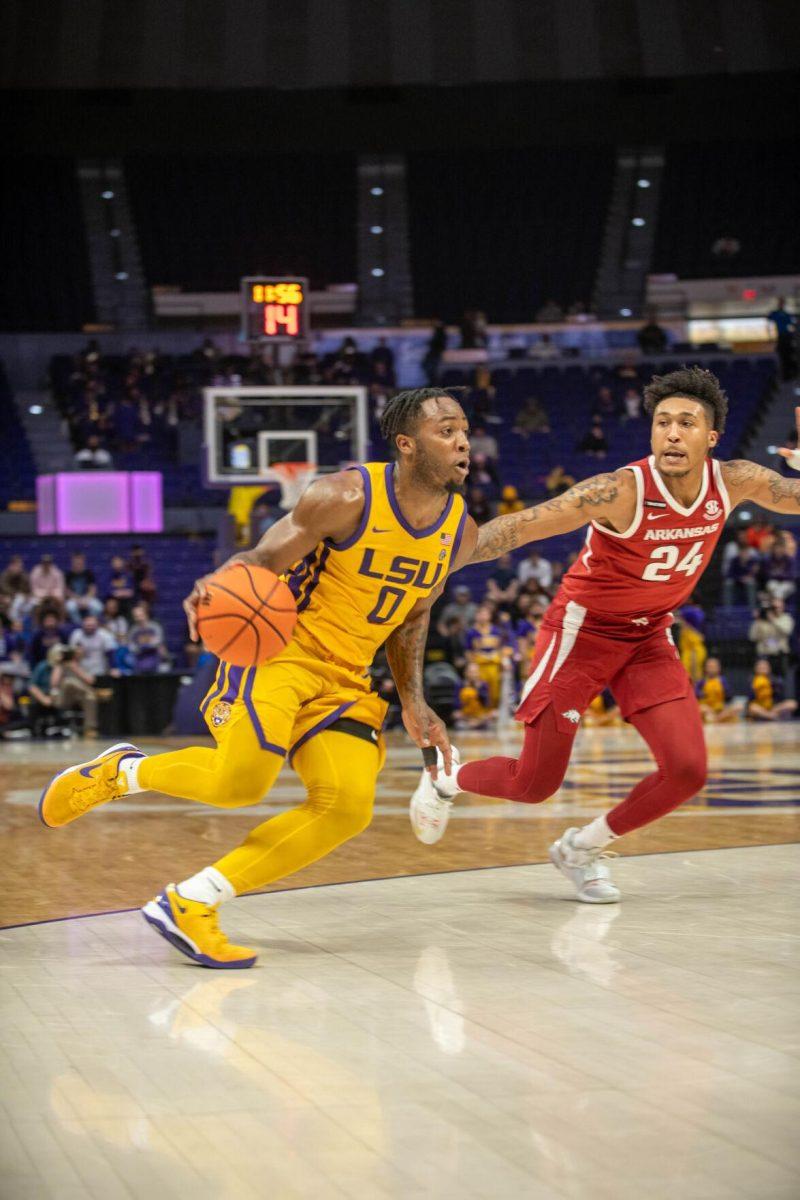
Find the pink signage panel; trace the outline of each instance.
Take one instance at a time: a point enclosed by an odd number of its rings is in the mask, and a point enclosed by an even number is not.
[[[38,477],[37,482],[38,533],[74,534],[107,533],[146,533],[163,532],[162,476],[157,472],[115,472],[93,471],[64,473]]]

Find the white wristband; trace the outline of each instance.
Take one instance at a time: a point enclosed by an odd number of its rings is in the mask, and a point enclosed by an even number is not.
[[[791,468],[797,471],[800,471],[800,448],[796,448],[786,459],[786,461]]]

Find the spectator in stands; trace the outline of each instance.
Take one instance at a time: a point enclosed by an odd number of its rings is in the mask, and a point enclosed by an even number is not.
[[[144,548],[140,543],[132,546],[127,566],[133,581],[136,600],[144,600],[151,608],[155,601],[157,589],[152,572],[152,565],[147,558]]]
[[[787,599],[795,593],[797,573],[796,544],[791,534],[787,531],[777,531],[772,547],[761,559],[761,573],[767,592],[771,595]]]
[[[83,717],[83,736],[88,737],[95,737],[97,733],[97,698],[93,688],[94,678],[81,666],[81,649],[59,644],[51,649],[47,659],[53,666],[51,678],[51,693],[54,697],[54,707],[59,710],[70,709],[76,707],[81,709]]]
[[[784,380],[794,379],[797,374],[796,347],[797,320],[795,316],[787,311],[785,297],[778,297],[777,306],[767,316],[767,320],[774,326],[776,333],[776,341],[775,350],[781,366],[781,375]]]
[[[760,564],[758,556],[749,546],[734,541],[733,545],[737,547],[737,551],[733,557],[729,557],[727,564],[723,568],[723,601],[726,605],[745,604],[754,607],[756,600],[756,591]]]
[[[108,596],[118,600],[120,610],[124,616],[129,617],[135,596],[135,591],[133,579],[126,565],[124,558],[120,555],[114,555],[110,561],[111,575],[109,583]]]
[[[472,386],[467,396],[465,407],[470,414],[473,425],[473,432],[470,438],[471,444],[474,436],[475,427],[483,427],[487,424],[496,424],[501,423],[500,418],[495,415],[494,408],[496,400],[496,390],[492,384],[490,370],[485,366],[479,366],[476,370]]]
[[[469,513],[479,526],[493,517],[493,507],[484,490],[476,485],[470,488],[467,497],[467,508]]]
[[[390,386],[395,386],[395,357],[394,352],[388,345],[385,337],[380,337],[369,355],[369,361],[373,376],[385,377]]]
[[[658,325],[654,309],[647,312],[647,322],[637,331],[637,340],[642,353],[646,355],[655,354],[662,354],[666,351],[668,343],[667,335],[664,329]]]
[[[85,554],[81,552],[76,552],[71,555],[70,568],[66,575],[65,579],[68,596],[73,597],[85,596],[89,586],[96,583],[95,573],[87,567]]]
[[[81,665],[83,670],[94,679],[107,674],[111,666],[110,656],[116,648],[116,642],[108,629],[101,626],[96,616],[85,616],[80,627],[72,632],[69,638],[69,647],[81,650]]]
[[[489,725],[496,712],[496,703],[492,705],[489,687],[482,675],[480,666],[475,661],[466,665],[463,683],[459,689],[456,710],[454,715],[458,729],[484,729]]]
[[[607,417],[616,417],[619,411],[617,400],[611,388],[607,385],[602,385],[598,390],[596,399],[594,405],[593,420],[597,419],[601,420]]]
[[[642,399],[641,393],[635,388],[627,388],[623,398],[623,407],[622,422],[638,421],[641,417]]]
[[[76,452],[73,460],[76,467],[82,470],[99,469],[110,469],[113,465],[113,461],[109,452],[102,446],[100,437],[96,434],[90,434],[84,446]]]
[[[480,678],[487,684],[489,691],[489,701],[492,707],[496,708],[499,702],[503,663],[505,659],[511,656],[511,650],[501,629],[495,620],[491,605],[483,604],[477,609],[472,627],[466,632],[465,643],[468,663],[478,664]]]
[[[558,345],[554,343],[549,333],[543,333],[536,341],[529,346],[528,353],[528,357],[540,361],[549,361],[560,357],[560,350]]]
[[[267,530],[285,515],[287,510],[281,506],[281,493],[279,485],[271,486],[256,502],[252,510],[250,518],[250,544],[255,545]]]
[[[498,465],[496,461],[487,458],[485,454],[471,449],[470,454],[470,467],[466,482],[467,487],[471,489],[479,489],[494,493],[499,485]]]
[[[66,614],[69,620],[78,626],[85,616],[89,615],[99,618],[103,609],[103,604],[97,593],[97,585],[93,583],[88,586],[86,593],[81,596],[70,597],[66,603]]]
[[[19,595],[28,596],[31,590],[30,577],[25,569],[22,556],[14,553],[9,560],[8,564],[0,576],[0,593],[6,594],[12,599]]]
[[[518,411],[514,421],[512,432],[525,439],[534,434],[551,434],[551,429],[549,417],[541,401],[534,397],[529,397],[523,403]]]
[[[507,485],[502,489],[501,498],[497,506],[497,515],[499,516],[512,514],[521,511],[525,508],[525,503],[519,496],[517,488],[513,485]]]
[[[447,331],[444,322],[440,319],[436,319],[433,326],[431,336],[426,349],[422,364],[429,386],[435,386],[438,381],[441,359],[447,347]]]
[[[538,550],[534,549],[525,558],[521,560],[517,568],[517,577],[521,585],[527,584],[531,579],[535,580],[541,590],[545,592],[551,587],[553,574],[551,563],[546,559],[542,557]]]
[[[542,306],[535,312],[535,321],[541,323],[554,323],[561,322],[564,318],[564,312],[561,306],[553,298],[548,298]]]
[[[20,706],[21,681],[14,664],[7,662],[0,662],[0,738],[6,739],[15,736],[30,736],[27,719]]]
[[[748,542],[748,530],[745,528],[740,528],[735,531],[733,538],[726,542],[723,551],[722,560],[723,574],[726,572],[730,562],[737,558],[741,547],[745,548],[751,558],[758,559],[758,551]]]
[[[695,689],[704,723],[728,723],[738,720],[738,709],[732,701],[732,696],[722,671],[720,660],[715,657],[707,657],[704,672],[695,685]]]
[[[56,612],[45,609],[39,612],[36,628],[31,639],[28,654],[30,665],[34,667],[45,658],[48,652],[53,646],[66,642],[68,635],[68,630],[60,624],[59,616]]]
[[[595,315],[591,312],[590,307],[582,300],[580,299],[573,302],[566,311],[566,319],[571,322],[588,322],[596,319]]]
[[[210,365],[215,364],[222,355],[211,337],[206,337],[203,342],[198,353],[203,360]]]
[[[494,564],[487,581],[486,598],[499,608],[506,609],[512,608],[520,589],[520,585],[511,553],[500,556]]]
[[[686,671],[693,683],[697,683],[703,675],[707,656],[705,637],[705,612],[692,596],[688,603],[682,606],[675,616],[679,628],[678,647],[681,660]]]
[[[608,450],[608,445],[600,418],[594,417],[590,430],[577,446],[578,451],[592,457],[602,459],[606,457]]]
[[[445,606],[441,615],[441,623],[447,625],[456,617],[459,621],[462,631],[465,631],[471,627],[477,610],[477,606],[472,597],[470,587],[465,584],[459,584],[454,588],[453,597]]]
[[[460,615],[453,614],[448,618],[443,617],[430,632],[426,645],[424,661],[426,666],[446,661],[457,672],[462,672],[466,661],[464,644],[465,634],[465,626]]]
[[[545,488],[549,499],[557,497],[575,485],[575,478],[569,474],[561,464],[554,466],[545,479]]]
[[[101,621],[102,625],[117,643],[125,641],[130,624],[120,610],[119,600],[114,597],[108,597],[103,605]]]
[[[749,630],[749,638],[755,645],[758,658],[767,660],[777,676],[782,678],[785,674],[789,663],[790,643],[795,624],[794,618],[785,611],[784,601],[778,597],[772,597],[758,609]]]
[[[163,630],[160,623],[150,618],[146,603],[138,603],[133,608],[131,614],[131,622],[128,634],[128,646],[135,659],[135,674],[155,674],[169,669],[170,658],[166,648]]]
[[[773,676],[770,660],[761,656],[755,664],[754,673],[751,682],[747,712],[751,719],[772,721],[791,718],[797,709],[797,701],[793,699],[784,699],[783,678]]]
[[[35,603],[40,603],[44,600],[53,599],[63,605],[66,594],[66,586],[64,574],[54,562],[52,554],[43,552],[39,562],[33,568],[30,574],[31,597]]]

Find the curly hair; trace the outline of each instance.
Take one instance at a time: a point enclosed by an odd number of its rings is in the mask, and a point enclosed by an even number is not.
[[[401,433],[409,435],[413,434],[420,416],[422,406],[426,400],[433,398],[442,398],[457,399],[450,391],[440,388],[428,387],[399,392],[388,402],[380,419],[380,432],[394,453],[396,436]]]
[[[724,432],[729,404],[728,398],[716,376],[711,372],[695,365],[690,367],[684,366],[663,376],[654,376],[644,390],[644,410],[651,418],[657,406],[664,399],[674,396],[694,399],[703,405],[710,419],[712,426],[720,435]]]

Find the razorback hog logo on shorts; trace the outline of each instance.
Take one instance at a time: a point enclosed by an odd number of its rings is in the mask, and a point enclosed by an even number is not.
[[[575,724],[580,723],[580,713],[575,709],[570,709],[560,714],[565,718]]]
[[[705,517],[708,519],[712,519],[718,516],[721,511],[721,505],[715,498],[705,502]]]

